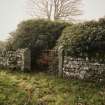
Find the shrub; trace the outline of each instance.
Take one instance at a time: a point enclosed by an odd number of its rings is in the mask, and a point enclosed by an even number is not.
[[[60,38],[59,38],[57,46],[61,45],[65,46],[63,47],[68,50],[68,54],[74,56],[86,57],[87,55],[90,58],[102,59],[101,60],[105,57],[104,51],[105,49],[105,18],[103,18],[98,21],[92,21],[76,24],[72,26],[68,27],[65,28]]]
[[[33,20],[35,19],[31,20],[24,21],[18,25],[18,26],[15,32],[11,33],[12,38],[10,38],[10,43],[11,41],[12,48],[16,49],[20,48],[24,48],[27,47],[31,49],[32,55],[31,53],[32,57],[32,64],[35,65],[36,58],[37,60],[42,50],[50,49],[54,47],[56,43],[56,41],[59,37],[60,36],[63,29],[68,25],[67,23],[55,22],[44,20]]]

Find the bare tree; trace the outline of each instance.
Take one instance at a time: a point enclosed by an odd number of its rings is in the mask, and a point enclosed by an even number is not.
[[[33,17],[34,16],[35,16],[39,18],[46,18],[50,20],[52,19],[55,20],[71,20],[73,17],[81,14],[81,10],[79,8],[81,1],[82,0],[27,0],[29,1],[28,5],[29,3],[29,7],[30,11],[29,11]]]

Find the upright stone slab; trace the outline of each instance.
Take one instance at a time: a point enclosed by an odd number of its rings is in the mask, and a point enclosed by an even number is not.
[[[63,52],[64,54],[63,46],[60,46],[58,49],[58,55],[59,63],[58,67],[59,65],[58,70],[59,68],[58,75],[59,77],[63,77],[63,64],[64,60],[64,56]]]
[[[28,48],[24,48],[26,49],[23,49],[22,57],[22,61],[21,70],[24,71],[30,71],[31,69],[31,52]]]

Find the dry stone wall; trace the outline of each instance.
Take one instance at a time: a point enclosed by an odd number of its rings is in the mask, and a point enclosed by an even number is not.
[[[91,62],[87,59],[77,58],[68,57],[64,57],[63,71],[63,75],[70,78],[81,79],[86,80],[97,81],[101,81],[105,80],[105,64],[102,64],[98,62]]]
[[[13,69],[20,69],[22,71],[27,70],[31,70],[31,53],[29,49],[27,48],[23,49],[19,49],[15,51],[5,51],[7,50],[0,51],[0,68]]]

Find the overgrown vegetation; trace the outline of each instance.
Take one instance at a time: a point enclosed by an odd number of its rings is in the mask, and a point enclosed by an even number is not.
[[[19,24],[17,30],[15,32],[11,33],[11,38],[9,39],[7,48],[17,49],[20,48],[26,48],[26,47],[30,49],[31,49],[32,55],[31,53],[32,57],[32,64],[35,65],[35,62],[34,62],[39,56],[42,50],[50,49],[54,47],[56,43],[57,40],[61,34],[63,29],[68,25],[71,25],[67,23],[58,22],[54,22],[45,20],[26,20],[28,21],[23,21],[23,22]]]
[[[101,62],[105,61],[105,56],[104,52],[105,48],[105,18],[102,18],[98,21],[92,21],[76,24],[67,23],[59,22],[54,22],[46,20],[30,20],[24,21],[18,25],[18,26],[15,32],[11,33],[11,38],[9,39],[7,49],[13,49],[24,48],[29,47],[27,48],[31,49],[32,54],[32,68],[35,64],[35,66],[38,66],[37,62],[36,62],[43,50],[51,49],[55,47],[55,46],[57,47],[61,45],[63,45],[65,49],[65,52],[67,49],[68,54],[72,56],[78,57],[84,57],[84,59],[87,55],[90,59],[91,60],[97,60]],[[58,44],[57,42],[58,40]],[[39,66],[40,68],[40,65]]]
[[[105,87],[101,87],[99,84],[87,83],[82,81],[76,80],[69,80],[59,79],[56,77],[42,73],[33,74],[35,73],[30,74],[22,73],[10,72],[2,70],[0,70],[0,105],[79,105],[104,105],[105,101]]]
[[[56,46],[63,45],[64,45],[65,50],[68,50],[69,54],[69,55],[76,56],[84,57],[89,56],[87,57],[94,58],[100,60],[104,59],[102,58],[105,58],[104,49],[105,51],[105,18],[103,18],[98,21],[92,21],[76,24],[72,26],[65,28],[61,36],[58,41],[58,45]]]

